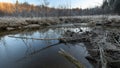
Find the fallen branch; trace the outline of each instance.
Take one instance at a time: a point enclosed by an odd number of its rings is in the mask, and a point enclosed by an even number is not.
[[[113,39],[118,45],[119,46],[120,46],[120,42],[118,42],[115,38],[114,36]]]
[[[82,64],[76,59],[68,53],[66,52],[62,49],[60,49],[59,54],[66,58],[69,62],[73,63],[77,68],[86,68],[82,65],[84,64]]]
[[[65,28],[77,28],[81,26],[87,27],[86,26],[88,25],[84,25],[79,23],[75,23],[73,24],[72,22],[72,25],[67,24],[65,25],[66,24],[62,25],[64,24],[58,25],[52,25],[47,27],[52,28],[62,28],[60,27]]]
[[[105,49],[104,51],[110,52],[108,51],[116,52],[120,52],[120,49]],[[98,49],[87,49],[90,51],[97,52],[101,50]]]
[[[70,38],[34,38],[22,37],[11,36],[7,36],[10,37],[15,38],[26,39],[39,40],[55,40],[68,39],[72,39]]]
[[[115,60],[111,61],[111,63],[119,63],[120,65],[120,60]]]
[[[100,56],[100,57],[102,68],[107,68],[107,60],[106,62],[104,51],[101,45],[97,45],[99,46]]]

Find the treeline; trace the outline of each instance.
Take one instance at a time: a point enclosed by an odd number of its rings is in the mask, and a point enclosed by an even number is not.
[[[0,5],[0,16],[14,16],[18,17],[16,16],[21,17],[43,17],[47,16],[48,18],[48,16],[52,17],[57,16],[57,17],[62,16],[74,16],[89,15],[95,15],[110,14],[120,14],[120,8],[119,10],[120,4],[120,0],[104,0],[102,5],[99,7],[84,9],[77,8],[69,9],[68,10],[67,6],[63,6],[58,8],[50,7],[48,7],[47,3],[42,5],[39,5],[35,6],[28,3],[27,2],[21,3],[16,2],[16,4],[1,2]]]
[[[2,2],[0,6],[0,16],[15,16],[30,17],[41,17],[48,16],[52,17],[57,16],[73,16],[88,15],[92,15],[99,14],[103,13],[102,9],[99,7],[88,9],[82,9],[78,8],[68,9],[67,6],[63,6],[58,8],[48,7],[46,5],[42,5],[36,6],[28,4],[27,2],[19,4],[19,3],[14,4],[8,3],[4,3]]]
[[[28,3],[27,2],[21,3],[16,2],[16,4],[1,2],[0,3],[0,16],[15,16],[30,17],[36,17],[51,16],[65,16],[76,15],[80,15],[80,11],[81,9],[77,8],[70,10],[72,9],[67,9],[67,7],[53,8],[47,7],[47,5],[43,5],[35,6]]]

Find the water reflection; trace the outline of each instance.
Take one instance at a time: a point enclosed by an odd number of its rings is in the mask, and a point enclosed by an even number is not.
[[[3,37],[2,37],[0,41],[0,68],[74,68],[74,65],[73,65],[64,58],[62,57],[58,54],[59,48],[62,48],[68,52],[72,55],[74,56],[81,62],[87,67],[85,68],[92,68],[92,67],[88,61],[84,58],[87,54],[87,50],[86,49],[82,43],[74,44],[67,44],[59,43],[59,40],[40,40],[24,39],[12,38],[7,35]],[[25,31],[18,34],[13,35],[16,36],[21,37],[25,37],[42,38],[57,38],[62,37],[62,36],[66,30],[78,30],[78,28],[74,29],[65,28],[67,29],[61,28],[53,28],[51,29],[46,29],[34,31]]]

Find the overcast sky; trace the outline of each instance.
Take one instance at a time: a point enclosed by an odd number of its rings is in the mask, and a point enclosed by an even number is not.
[[[103,0],[47,0],[50,2],[49,6],[52,7],[66,6],[68,5],[69,7],[71,5],[72,8],[84,8],[82,9],[87,8],[91,8],[96,6],[100,6],[102,4]],[[21,3],[22,3],[26,1],[27,2],[31,4],[39,5],[44,2],[42,1],[44,0],[17,0]],[[14,3],[17,1],[15,0],[0,0],[2,2],[9,2]]]

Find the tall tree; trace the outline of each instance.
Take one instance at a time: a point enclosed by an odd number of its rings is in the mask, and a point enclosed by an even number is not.
[[[110,9],[111,9],[115,12],[113,13],[117,13],[120,14],[120,0],[108,0],[108,5],[109,3]]]
[[[120,0],[115,0],[113,7],[114,12],[120,14]]]
[[[17,17],[18,15],[19,7],[18,9],[19,4],[18,0],[16,0],[15,8],[16,6],[15,11],[16,11],[15,14]]]
[[[120,0],[104,0],[102,7],[103,8],[107,10],[108,10],[108,9],[113,11],[115,13],[120,14]]]
[[[48,14],[48,8],[49,2],[46,0],[44,0],[44,7],[46,12],[45,15],[47,18]]]
[[[112,12],[110,8],[108,0],[104,0],[103,3],[102,8],[104,12],[104,14],[108,14]]]

